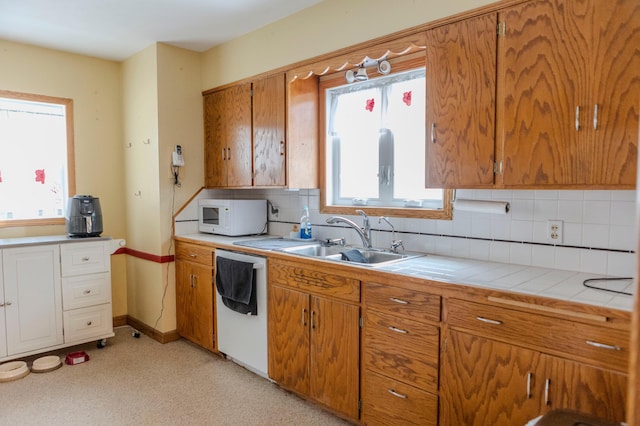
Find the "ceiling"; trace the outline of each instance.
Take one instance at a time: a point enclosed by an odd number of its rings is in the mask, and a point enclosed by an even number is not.
[[[121,61],[142,50],[155,42],[161,42],[196,51],[202,51],[262,27],[318,3],[323,0],[53,0],[0,0],[0,39],[30,44],[112,60]]]

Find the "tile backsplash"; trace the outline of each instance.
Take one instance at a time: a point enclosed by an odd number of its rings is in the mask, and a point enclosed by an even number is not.
[[[453,220],[390,218],[396,232],[394,238],[402,240],[406,250],[442,255],[620,276],[635,276],[636,222],[636,191],[592,190],[587,191],[569,190],[456,190],[456,198],[463,199],[504,201],[511,203],[507,214],[495,214],[460,211],[453,211]],[[224,198],[267,198],[278,212],[269,209],[269,234],[288,236],[293,224],[298,223],[305,205],[309,206],[314,236],[319,239],[341,237],[346,237],[348,243],[361,244],[356,232],[339,224],[330,225],[325,222],[330,215],[319,214],[319,190],[256,189],[252,190],[205,190],[199,197]],[[393,237],[389,225],[370,216],[373,245],[379,247],[389,247]],[[562,244],[547,238],[550,219],[562,221]],[[188,208],[177,219],[177,234],[180,221],[190,222]],[[347,216],[357,223],[361,223],[360,216]]]

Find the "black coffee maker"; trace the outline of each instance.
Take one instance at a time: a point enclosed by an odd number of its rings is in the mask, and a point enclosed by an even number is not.
[[[100,236],[103,231],[102,213],[99,199],[90,195],[76,195],[68,200],[66,215],[66,228],[67,232],[70,237],[95,237]]]

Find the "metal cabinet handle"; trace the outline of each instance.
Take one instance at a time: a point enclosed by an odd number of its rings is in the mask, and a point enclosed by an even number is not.
[[[0,307],[4,307],[5,305],[5,303],[0,303]]]
[[[196,258],[197,256],[197,254],[192,253],[191,252],[188,256],[192,258]]]
[[[610,350],[620,351],[623,349],[619,346],[615,345],[611,345],[600,343],[595,341],[591,341],[587,340],[585,344],[599,348]]]
[[[399,333],[406,334],[410,333],[406,330],[397,328],[393,326],[389,326],[388,328],[392,331]]]
[[[482,322],[483,322],[495,325],[501,325],[502,323],[502,321],[494,320],[486,318],[479,316],[477,316],[476,319]]]
[[[598,104],[594,104],[594,110],[593,115],[594,113],[593,122],[593,129],[596,130],[597,130],[598,124]]]
[[[231,160],[231,150],[228,146],[227,151],[227,160]]]
[[[315,320],[314,322],[315,317],[315,313],[312,309],[311,314],[311,328],[314,329],[315,329]]]
[[[393,298],[395,297],[391,297],[388,299],[396,303],[403,304],[409,304],[409,302],[401,299]]]
[[[285,150],[285,144],[284,140],[281,140],[280,143],[280,155],[283,156],[284,156]]]
[[[436,124],[434,123],[432,123],[431,128],[431,139],[432,143],[436,143],[436,137],[435,132]]]
[[[88,325],[86,326],[91,326],[92,325],[92,321],[88,321],[86,324]]]
[[[388,389],[388,392],[392,395],[398,397],[398,398],[407,399],[407,395],[401,394],[391,389]]]
[[[302,323],[303,327],[306,327],[307,323],[306,322],[306,310],[304,307],[302,310]]]
[[[578,131],[580,130],[580,106],[576,106],[575,117],[575,130]]]
[[[529,372],[527,375],[527,381],[526,396],[528,399],[532,398],[531,388],[531,384],[533,375],[533,373]]]
[[[10,301],[8,301],[6,302],[5,303],[6,306],[11,306],[12,304],[12,302]]]
[[[221,151],[222,159],[224,162],[226,159],[226,149],[224,146]]]
[[[550,392],[550,387],[551,379],[547,378],[545,381],[545,405],[550,405],[551,403],[550,398],[549,400]]]
[[[90,257],[83,257],[81,260],[84,262],[86,262],[90,260]]]
[[[86,294],[90,294],[91,292],[91,290],[89,289],[86,290],[82,293]]]

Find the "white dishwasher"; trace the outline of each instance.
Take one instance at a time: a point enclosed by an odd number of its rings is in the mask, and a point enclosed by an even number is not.
[[[216,298],[215,313],[216,317],[218,350],[223,353],[226,357],[259,375],[268,378],[267,309],[267,281],[266,258],[248,254],[216,249],[215,251],[216,265],[218,264],[218,257],[253,264],[257,310],[257,315],[250,315],[237,312],[227,307],[223,302],[222,297],[216,285]],[[216,283],[218,278],[218,270],[216,266]]]

